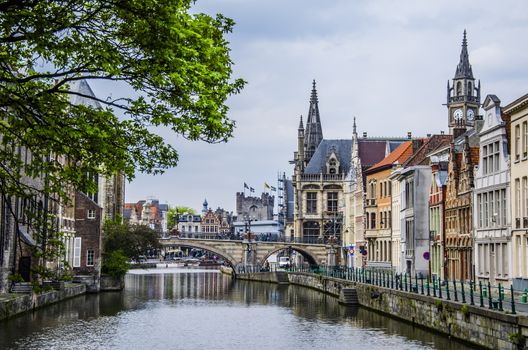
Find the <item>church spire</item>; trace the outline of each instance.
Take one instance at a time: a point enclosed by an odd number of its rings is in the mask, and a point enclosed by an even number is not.
[[[312,87],[308,117],[307,117],[305,134],[306,140],[305,144],[306,150],[305,155],[307,163],[314,153],[319,144],[323,138],[322,130],[318,105],[318,100],[315,80],[313,80]]]
[[[463,78],[470,79],[474,79],[473,77],[472,68],[469,62],[469,57],[467,47],[466,29],[464,30],[463,35],[462,47],[460,55],[460,60],[455,73],[455,79]]]
[[[304,129],[302,115],[300,117],[300,121],[298,129],[300,130]]]
[[[353,132],[354,136],[357,136],[357,132],[356,121],[356,117],[354,117],[353,120]]]

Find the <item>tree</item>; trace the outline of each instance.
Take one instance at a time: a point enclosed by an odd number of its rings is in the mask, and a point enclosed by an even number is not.
[[[167,226],[169,230],[170,231],[176,224],[175,219],[177,215],[188,214],[189,214],[195,215],[196,212],[193,208],[184,206],[175,206],[177,207],[172,207],[168,210],[167,217]]]
[[[212,143],[228,141],[236,124],[227,117],[226,99],[244,88],[244,80],[231,78],[233,65],[225,35],[231,31],[235,22],[219,14],[214,18],[204,14],[190,14],[192,0],[46,0],[7,0],[0,3],[0,193],[28,198],[36,194],[63,194],[68,186],[86,192],[95,191],[95,183],[89,174],[114,174],[121,171],[131,180],[137,170],[156,175],[177,164],[178,154],[156,131],[163,127],[190,140],[201,140]],[[83,80],[114,82],[114,90],[111,97],[95,97],[77,87]],[[22,180],[25,176],[38,178],[46,173],[45,185],[36,187]],[[31,161],[26,163],[18,152],[20,145],[29,150]],[[127,87],[134,92],[134,97],[119,92]]]
[[[104,249],[103,262],[110,258],[114,252],[120,251],[129,259],[139,262],[142,256],[146,255],[148,251],[156,250],[161,248],[158,233],[154,230],[144,225],[132,225],[109,221],[104,224]]]

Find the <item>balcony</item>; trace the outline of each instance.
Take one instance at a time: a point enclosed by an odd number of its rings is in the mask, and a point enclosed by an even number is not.
[[[449,98],[450,102],[474,102],[478,103],[479,102],[477,96],[468,96],[462,95],[464,96],[453,96]]]
[[[376,206],[376,201],[378,201],[374,198],[367,198],[366,201],[366,207],[369,207]]]
[[[344,174],[302,174],[301,177],[301,181],[322,181],[320,182],[327,181],[342,181],[346,178]]]

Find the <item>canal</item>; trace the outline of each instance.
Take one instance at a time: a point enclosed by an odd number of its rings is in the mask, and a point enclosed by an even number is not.
[[[336,299],[313,290],[291,285],[282,286],[256,282],[234,281],[229,277],[215,271],[174,269],[132,271],[126,277],[125,291],[77,297],[0,323],[0,349],[201,349],[416,349],[451,349],[461,350],[470,348],[448,338],[361,308],[346,307],[338,304]]]

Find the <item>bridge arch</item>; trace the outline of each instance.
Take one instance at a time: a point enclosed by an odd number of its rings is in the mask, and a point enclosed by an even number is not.
[[[200,244],[192,242],[193,243],[182,241],[178,241],[176,242],[172,241],[169,243],[162,243],[163,247],[179,247],[192,248],[201,249],[215,254],[221,257],[234,269],[239,263],[239,261],[229,254],[223,251],[205,244]]]
[[[306,249],[304,249],[294,245],[283,245],[285,246],[276,247],[265,253],[263,258],[261,259],[260,264],[264,264],[265,262],[271,255],[276,253],[282,250],[286,250],[290,249],[299,253],[305,258],[308,260],[309,264],[314,265],[319,265],[320,263],[316,256]]]

